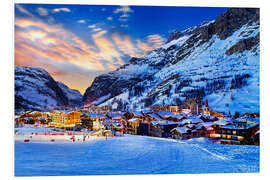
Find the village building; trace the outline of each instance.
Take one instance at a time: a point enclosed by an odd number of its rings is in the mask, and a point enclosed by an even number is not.
[[[89,113],[82,113],[80,118],[81,120],[81,124],[83,127],[89,129],[87,130],[92,130],[93,126],[93,120],[90,118]]]
[[[224,144],[254,144],[254,142],[253,140],[255,136],[255,134],[259,129],[259,124],[256,122],[249,122],[245,119],[234,120],[233,124],[226,125],[222,127],[220,132],[221,134],[221,143]]]
[[[102,122],[102,126],[103,125],[105,130],[110,130],[114,136],[118,135],[122,136],[124,131],[124,127],[122,123],[116,122]]]
[[[182,109],[181,112],[183,114],[192,114],[192,111],[189,109]]]
[[[191,118],[190,121],[190,123],[194,124],[198,124],[203,123],[205,122],[199,118]]]
[[[107,117],[113,121],[116,122],[122,122],[125,118],[126,117],[122,114],[118,113],[109,113],[111,114],[107,114]]]
[[[169,120],[173,121],[177,121],[178,122],[183,120],[186,119],[186,116],[181,114],[172,114],[169,119]]]
[[[149,108],[155,112],[157,112],[164,111],[177,113],[181,111],[181,108],[179,106],[175,105],[154,105],[156,106],[151,106],[153,107]]]
[[[149,109],[155,112],[166,111],[167,110],[167,106],[165,105],[157,105],[153,106]]]
[[[69,112],[67,115],[67,116],[65,124],[67,126],[75,126],[76,124],[80,124],[81,120],[81,113],[79,112]]]
[[[106,106],[102,106],[101,109],[102,111],[107,112],[111,112],[112,110],[112,106],[110,105],[104,105]]]
[[[49,124],[53,126],[60,127],[64,127],[65,121],[66,123],[67,115],[64,111],[54,111],[52,115],[52,122],[50,123]]]
[[[141,120],[144,116],[142,112],[136,111],[135,111],[130,112],[134,115],[132,116],[136,118],[141,118]]]
[[[222,114],[217,112],[210,111],[210,116],[215,117],[218,119],[223,119],[226,117]]]
[[[149,121],[160,121],[163,119],[155,113],[149,113],[151,114],[147,114],[147,116],[149,119]]]
[[[174,139],[178,139],[182,140],[191,138],[191,130],[189,128],[185,127],[176,127],[172,129],[171,132],[171,137]]]
[[[98,131],[104,128],[104,126],[99,119],[95,119],[93,122],[93,125],[92,130],[94,131]]]
[[[173,115],[173,113],[165,111],[162,111],[155,113],[161,118],[164,120],[166,120]]]
[[[138,134],[138,130],[140,123],[141,122],[144,120],[137,118],[133,118],[128,120],[127,119],[127,123],[125,127],[125,133],[130,134],[136,135]]]
[[[42,118],[46,119],[48,117],[48,113],[47,112],[43,112],[35,111],[31,113],[29,114],[31,114],[33,118]]]
[[[149,124],[151,125],[150,128],[150,136],[159,137],[169,137],[170,135],[170,131],[174,128],[178,126],[178,123],[177,122],[167,121],[153,121]]]
[[[168,105],[166,110],[169,112],[171,112],[176,113],[181,111],[181,108],[179,106],[173,105]]]
[[[203,109],[203,115],[208,116],[210,116],[211,115],[209,106],[208,105],[208,101],[206,98],[205,103]]]
[[[260,130],[256,131],[254,136],[253,139],[255,145],[259,145],[260,143]]]
[[[150,136],[150,125],[151,127],[150,122],[142,121],[144,122],[140,122],[138,127],[137,130],[137,134],[140,135],[146,136]]]

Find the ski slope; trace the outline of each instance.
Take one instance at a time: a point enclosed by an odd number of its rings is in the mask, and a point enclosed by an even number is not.
[[[123,137],[119,137],[111,138],[107,140],[103,139],[95,140],[86,143],[78,142],[34,142],[26,143],[19,141],[15,141],[15,176],[62,176],[85,175],[113,175],[136,174],[176,174],[199,173],[250,173],[259,172],[259,146],[238,146],[214,144],[203,138],[183,141],[179,141],[170,139],[140,136],[126,135]]]

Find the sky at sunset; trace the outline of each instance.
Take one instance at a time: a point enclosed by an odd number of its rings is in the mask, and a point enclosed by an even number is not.
[[[96,76],[111,71],[124,64],[132,57],[140,57],[145,55],[150,51],[160,46],[165,43],[171,31],[176,30],[182,30],[199,24],[203,21],[209,21],[213,20],[220,14],[227,10],[227,8],[177,7],[139,6],[119,6],[97,5],[83,5],[29,4],[15,4],[14,36],[15,48],[15,65],[19,66],[38,67],[44,68],[52,75],[55,80],[63,82],[72,89],[77,89],[83,94],[87,87],[89,87]]]

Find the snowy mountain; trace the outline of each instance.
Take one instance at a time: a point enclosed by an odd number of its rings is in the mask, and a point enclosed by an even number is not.
[[[68,87],[61,83],[57,82],[50,76],[48,72],[41,68],[24,67],[20,67],[16,66],[15,69],[15,110],[21,111],[22,109],[27,110],[49,110],[56,107],[65,106],[73,106],[82,99],[82,95],[77,91],[69,89]]]
[[[62,90],[65,96],[68,98],[69,106],[76,107],[78,107],[82,105],[82,97],[83,97],[78,90],[72,89],[71,89],[64,84],[58,81],[57,83],[58,85]]]
[[[124,110],[133,109],[143,109],[156,104],[181,104],[186,98],[207,98],[210,106],[213,110],[227,112],[259,112],[259,34],[260,30],[259,17],[259,9],[251,8],[233,8],[217,17],[215,21],[201,24],[183,31],[175,31],[169,38],[166,44],[152,51],[146,56],[142,58],[131,58],[128,64],[124,65],[112,72],[96,77],[93,83],[86,91],[83,98],[85,106],[91,103],[99,106],[110,104],[115,108]]]
[[[128,63],[109,73],[96,77],[92,84],[86,91],[83,97],[84,105],[94,104],[99,106],[110,105],[119,110],[138,110],[150,107],[156,104],[182,104],[187,98],[197,98],[208,99],[209,105],[214,111],[229,112],[259,112],[259,35],[260,31],[259,14],[259,9],[253,8],[233,8],[218,16],[214,21],[208,22],[204,22],[199,25],[183,31],[176,31],[171,34],[166,43],[159,48],[152,51],[144,57],[140,58],[132,57]]]

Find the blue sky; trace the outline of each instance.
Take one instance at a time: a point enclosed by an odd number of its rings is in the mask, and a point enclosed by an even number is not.
[[[197,7],[131,6],[91,5],[22,4],[15,4],[15,64],[21,66],[41,67],[45,69],[57,80],[63,82],[72,88],[78,89],[82,94],[96,76],[111,71],[124,64],[133,56],[140,57],[145,55],[150,51],[160,46],[165,43],[171,31],[176,30],[183,30],[199,24],[204,21],[209,21],[213,20],[219,15],[229,8]]]

